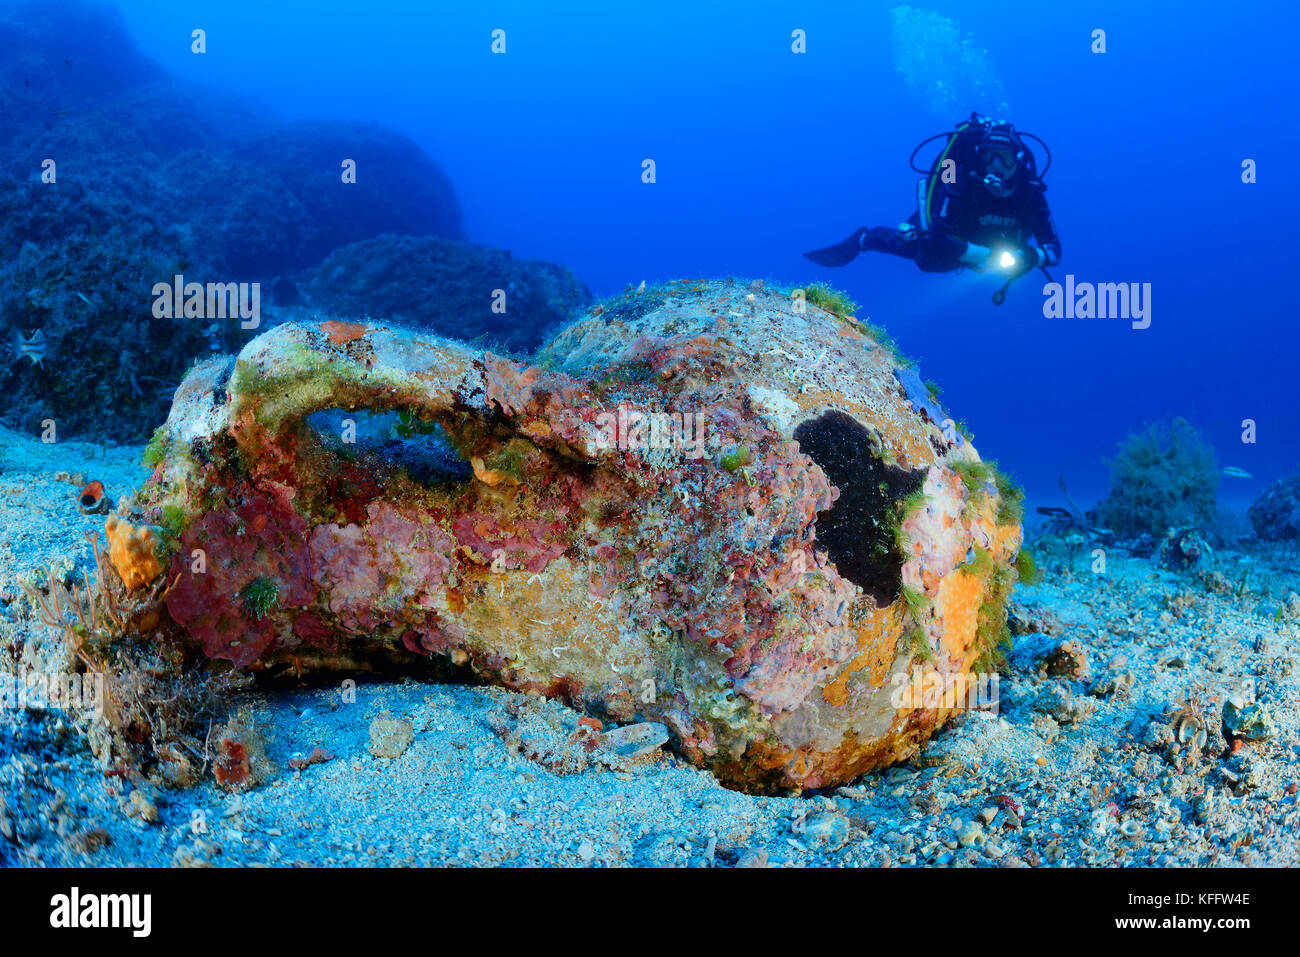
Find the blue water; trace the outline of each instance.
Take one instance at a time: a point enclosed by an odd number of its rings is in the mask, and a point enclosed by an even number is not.
[[[1057,277],[1152,284],[1152,325],[1139,332],[1123,321],[1043,319],[1041,280],[1022,280],[999,309],[989,303],[999,281],[989,276],[924,274],[903,259],[865,255],[841,270],[812,266],[799,252],[837,241],[860,225],[895,225],[915,208],[908,154],[920,140],[991,104],[973,102],[939,116],[893,66],[890,3],[587,3],[313,2],[122,0],[119,5],[142,51],[174,75],[258,98],[286,117],[378,120],[415,138],[451,175],[470,239],[569,266],[600,296],[644,280],[733,274],[800,282],[823,279],[849,292],[941,386],[951,413],[969,422],[982,455],[999,459],[1042,502],[1056,501],[1059,474],[1082,504],[1105,493],[1107,458],[1127,433],[1163,416],[1185,415],[1213,442],[1223,463],[1253,472],[1254,480],[1224,480],[1223,499],[1245,501],[1296,466],[1296,308],[1289,266],[1297,251],[1295,39],[1300,23],[1295,3],[1090,2],[1084,12],[1048,3],[926,2],[915,4],[957,21],[993,67],[1016,125],[1047,140],[1056,158],[1046,180],[1065,255]],[[207,30],[208,54],[190,53],[190,30]],[[506,29],[507,53],[490,54],[492,29]],[[1258,422],[1258,443],[1241,443],[1241,421]],[[1256,185],[1239,179],[1245,157],[1259,164]],[[790,52],[794,28],[806,30],[807,54]],[[640,182],[644,158],[657,161],[657,183]],[[1094,28],[1107,32],[1107,53],[1089,51]]]

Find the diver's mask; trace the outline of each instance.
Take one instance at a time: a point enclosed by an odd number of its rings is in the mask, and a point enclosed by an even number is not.
[[[994,132],[979,145],[979,157],[984,173],[982,184],[991,195],[1000,198],[1004,198],[1014,193],[1016,180],[1024,155],[1024,149],[1007,135]]]

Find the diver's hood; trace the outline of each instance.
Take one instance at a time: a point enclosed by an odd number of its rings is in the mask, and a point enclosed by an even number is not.
[[[1024,144],[1017,135],[1012,124],[998,124],[989,128],[982,138],[977,149],[983,152],[991,150],[1002,150],[1015,151],[1018,161],[1022,161],[1026,152]]]

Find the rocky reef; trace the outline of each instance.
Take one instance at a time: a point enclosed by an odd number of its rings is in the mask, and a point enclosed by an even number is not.
[[[549,343],[529,366],[389,325],[334,322],[283,325],[251,341],[236,358],[214,358],[191,371],[149,453],[158,467],[140,497],[145,522],[165,528],[171,551],[165,602],[170,616],[209,659],[252,672],[295,673],[421,665],[430,673],[542,693],[609,720],[662,722],[676,750],[734,787],[754,791],[824,788],[907,756],[967,700],[950,692],[996,662],[1021,537],[1018,496],[953,428],[907,397],[904,362],[865,327],[762,284],[682,281],[595,308]],[[388,446],[351,443],[345,417],[339,435],[313,428],[315,413],[400,413],[405,445],[446,442],[470,465],[464,474],[422,474]],[[915,680],[949,693],[924,706],[899,689]]]
[[[339,247],[311,274],[309,303],[328,315],[369,316],[464,340],[486,339],[493,348],[530,351],[542,344],[546,333],[566,323],[593,301],[590,292],[570,271],[552,263],[515,259],[509,251],[457,240],[432,237],[386,235]]]
[[[1269,541],[1293,540],[1300,537],[1300,474],[1276,481],[1253,502],[1247,515],[1257,536],[1261,539]]]
[[[240,348],[253,335],[297,314],[302,291],[320,276],[318,300],[305,305],[328,313],[346,299],[348,314],[393,315],[464,339],[483,334],[517,349],[538,345],[542,330],[568,319],[591,298],[568,272],[545,263],[517,263],[507,253],[464,243],[459,201],[444,170],[410,138],[374,123],[284,122],[263,108],[176,81],[137,51],[119,12],[104,4],[69,0],[60,4],[24,3],[0,13],[0,142],[10,159],[0,185],[0,336],[0,422],[33,435],[52,419],[61,437],[142,443],[164,415],[182,375],[199,359]],[[154,288],[179,276],[199,284],[258,283],[259,315],[247,326],[211,299],[196,313],[156,315]],[[429,295],[460,310],[470,289],[480,320],[459,326],[427,304]],[[493,289],[506,292],[506,314],[491,311]],[[355,162],[355,179],[343,180],[343,160]],[[360,311],[353,304],[362,293],[372,297]],[[373,288],[382,273],[385,296]],[[383,235],[377,246],[358,245]]]

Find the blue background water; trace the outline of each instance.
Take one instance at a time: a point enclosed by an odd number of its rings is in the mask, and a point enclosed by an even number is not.
[[[1205,431],[1223,462],[1254,472],[1254,480],[1225,479],[1224,499],[1246,500],[1296,465],[1295,302],[1288,268],[1297,250],[1295,39],[1300,16],[1294,3],[1090,2],[1083,11],[1046,3],[920,3],[959,22],[994,65],[1016,124],[1047,139],[1056,158],[1047,182],[1066,257],[1056,273],[1094,282],[1151,282],[1154,322],[1143,332],[1120,320],[1044,320],[1040,283],[1022,282],[998,309],[988,299],[999,283],[989,275],[924,275],[902,259],[866,255],[840,271],[812,266],[799,252],[837,241],[859,225],[895,224],[915,207],[907,157],[918,141],[991,104],[971,103],[949,115],[936,116],[893,67],[890,3],[506,3],[121,0],[119,5],[142,51],[177,76],[255,96],[285,116],[376,120],[413,136],[447,171],[456,185],[470,238],[569,266],[600,296],[637,282],[684,276],[757,276],[795,282],[826,280],[850,293],[942,387],[951,414],[969,421],[982,454],[997,458],[1042,502],[1055,501],[1059,474],[1082,503],[1105,493],[1107,457],[1128,431],[1179,413]],[[208,54],[190,53],[190,30],[207,30]],[[490,31],[507,30],[507,54],[490,54]],[[1241,444],[1242,419],[1258,421],[1258,444]],[[1241,184],[1242,159],[1257,160],[1259,183]],[[642,159],[656,159],[658,183],[641,183]],[[1107,53],[1089,51],[1094,28],[1107,30]],[[807,31],[807,54],[790,52],[795,27]]]

